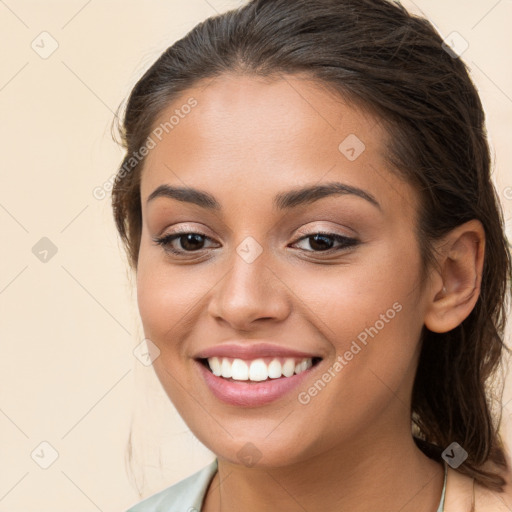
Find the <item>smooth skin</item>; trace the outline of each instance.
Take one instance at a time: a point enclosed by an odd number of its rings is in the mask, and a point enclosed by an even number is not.
[[[198,103],[147,155],[141,181],[143,224],[137,275],[138,303],[145,334],[162,351],[153,365],[165,391],[193,433],[218,457],[219,469],[207,493],[203,508],[205,512],[264,511],[436,512],[445,476],[443,466],[425,456],[416,446],[411,435],[410,405],[423,325],[435,332],[447,332],[461,323],[473,309],[480,291],[485,239],[483,227],[476,219],[458,227],[438,243],[437,270],[431,269],[425,286],[420,287],[421,260],[415,232],[419,199],[416,190],[395,175],[384,160],[388,134],[376,118],[302,75],[282,75],[269,80],[241,74],[226,74],[187,90],[162,112],[154,127],[164,122],[192,96]],[[249,344],[257,339],[319,355],[323,360],[313,368],[304,385],[275,402],[260,407],[236,407],[216,400],[200,375],[194,355],[205,348],[235,341]],[[397,302],[403,307],[306,406],[298,401],[298,392],[307,391],[350,347],[352,342]],[[293,189],[333,182],[360,188],[375,199],[379,206],[355,194],[335,194],[283,211],[273,208],[273,196]],[[150,194],[161,184],[198,189],[213,195],[222,208],[213,210],[165,196],[146,202]],[[151,239],[179,230],[204,234],[192,244],[178,237],[171,246],[184,254],[176,257]],[[364,143],[365,149],[353,162],[338,147],[351,133]],[[264,251],[250,264],[235,249],[248,237],[254,238]],[[311,238],[321,230],[358,240],[357,245],[345,247],[329,236],[323,242],[329,253]],[[236,454],[250,441],[262,455],[255,466],[247,467]]]

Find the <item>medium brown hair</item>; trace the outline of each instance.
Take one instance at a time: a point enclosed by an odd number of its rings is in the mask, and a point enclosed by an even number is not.
[[[504,232],[503,214],[490,176],[490,157],[481,102],[463,61],[445,46],[441,37],[427,20],[410,14],[399,4],[384,0],[253,0],[243,7],[205,20],[165,51],[136,84],[128,99],[120,131],[126,154],[113,185],[112,202],[116,225],[126,249],[131,267],[136,271],[141,234],[140,178],[144,159],[133,158],[146,143],[157,117],[171,101],[203,79],[211,79],[226,73],[240,73],[263,77],[285,74],[306,75],[374,113],[388,130],[387,160],[400,176],[415,187],[420,197],[417,237],[423,263],[422,278],[435,262],[434,242],[462,223],[475,218],[482,222],[486,238],[484,265],[480,295],[474,309],[458,327],[446,333],[433,333],[423,326],[422,349],[413,388],[411,411],[414,440],[429,457],[441,460],[441,453],[453,442],[459,443],[469,455],[458,469],[490,489],[502,491],[508,466],[498,429],[502,412],[493,417],[491,399],[500,400],[502,392],[493,398],[489,385],[498,368],[505,345],[503,339],[510,286],[511,261]]]

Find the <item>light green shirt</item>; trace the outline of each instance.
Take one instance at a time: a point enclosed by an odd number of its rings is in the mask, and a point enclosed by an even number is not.
[[[203,500],[209,485],[217,470],[217,458],[213,462],[199,471],[183,480],[151,496],[140,502],[125,512],[200,512]],[[440,503],[437,512],[443,512],[446,486],[447,467],[445,462],[445,471],[444,484]]]

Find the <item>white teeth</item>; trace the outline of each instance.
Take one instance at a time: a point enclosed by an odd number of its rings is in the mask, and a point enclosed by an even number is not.
[[[213,357],[208,359],[208,364],[214,375],[229,379],[244,381],[254,381],[256,382],[279,378],[283,376],[288,377],[301,373],[309,368],[313,365],[312,358],[306,358],[298,360],[291,358],[286,358],[282,364],[279,359],[275,358],[268,364],[261,358],[250,361],[245,361],[241,359],[236,359]]]
[[[294,359],[287,358],[289,359],[286,359],[282,369],[282,372],[285,377],[290,377],[294,374],[295,370],[295,363]]]
[[[308,360],[304,360],[301,362],[296,364],[295,367],[295,374],[298,374],[304,371],[312,366],[312,359],[306,359]]]
[[[210,367],[214,375],[218,376],[222,375],[221,364],[218,357],[214,357],[209,360]]]
[[[231,373],[232,373],[231,377],[235,380],[249,380],[249,367],[246,362],[240,359],[234,359],[231,368]]]
[[[275,359],[273,360],[272,360],[268,366],[268,374],[269,378],[275,379],[276,378],[280,378],[282,375],[282,366],[279,360]]]
[[[268,371],[267,366],[262,359],[258,359],[251,362],[249,369],[249,380],[254,381],[265,381],[268,377]]]
[[[222,359],[221,368],[221,374],[223,378],[231,378],[232,374],[232,366],[230,362],[226,359]]]

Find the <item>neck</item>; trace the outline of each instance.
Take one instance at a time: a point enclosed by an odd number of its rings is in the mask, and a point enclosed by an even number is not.
[[[388,436],[380,435],[381,442],[365,442],[364,436],[356,441],[352,440],[349,446],[337,446],[325,453],[287,466],[270,468],[258,467],[249,468],[234,464],[224,459],[218,458],[218,471],[209,488],[203,508],[204,512],[233,512],[241,510],[252,512],[264,510],[279,510],[283,512],[293,512],[309,510],[365,512],[376,510],[399,510],[403,512],[436,512],[442,492],[444,477],[443,465],[428,458],[416,446],[411,436],[395,431],[392,441]]]

